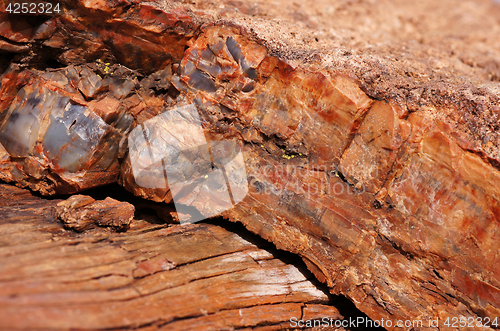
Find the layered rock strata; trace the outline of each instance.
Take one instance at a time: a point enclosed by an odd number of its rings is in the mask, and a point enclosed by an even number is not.
[[[1,178],[46,194],[71,193],[117,181],[139,197],[167,203],[173,199],[169,186],[145,187],[136,182],[127,138],[132,130],[168,110],[196,107],[206,140],[234,142],[244,156],[249,192],[242,201],[222,215],[243,225],[281,248],[301,255],[318,278],[327,283],[332,293],[345,295],[374,320],[421,320],[424,326],[439,318],[439,329],[449,329],[453,318],[477,321],[493,320],[500,315],[499,199],[500,161],[498,126],[499,92],[494,68],[483,71],[455,65],[455,58],[439,54],[425,58],[416,50],[431,52],[432,46],[414,47],[413,58],[399,48],[392,51],[382,47],[372,54],[361,46],[349,43],[308,47],[282,32],[294,31],[286,21],[283,25],[259,18],[250,19],[243,8],[234,14],[211,6],[162,3],[90,3],[83,1],[64,8],[63,13],[25,31],[22,41],[11,27],[3,25],[1,35],[9,40],[1,49],[13,53],[12,46],[32,47],[11,64],[2,76],[0,142],[3,146]],[[199,189],[179,193],[199,211],[216,207],[201,199]],[[51,51],[62,68],[40,70],[46,53]],[[192,126],[186,125],[185,134],[177,137],[181,143],[191,138]],[[273,27],[281,31],[281,36],[272,35]]]

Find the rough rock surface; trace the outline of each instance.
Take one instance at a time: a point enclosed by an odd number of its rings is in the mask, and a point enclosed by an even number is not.
[[[244,156],[250,194],[223,216],[243,223],[247,228],[284,249],[301,255],[318,278],[326,282],[333,293],[345,295],[372,319],[401,320],[440,321],[438,329],[453,329],[452,318],[492,320],[500,315],[500,198],[499,67],[500,5],[490,1],[436,2],[366,1],[307,1],[300,4],[227,1],[182,3],[74,2],[58,17],[48,17],[43,24],[20,30],[2,24],[3,48],[14,60],[3,74],[0,94],[0,131],[2,178],[47,194],[72,192],[116,181],[135,194],[151,200],[170,202],[173,196],[168,188],[146,188],[136,184],[125,138],[132,129],[168,109],[196,105],[207,139],[237,142]],[[54,56],[62,68],[48,70],[47,55]],[[196,192],[187,192],[186,200],[196,200]]]
[[[121,202],[109,197],[101,201],[96,201],[92,197],[81,195],[74,195],[67,199],[57,204],[55,211],[56,217],[62,221],[66,228],[72,229],[80,232],[96,226],[104,227],[108,227],[118,231],[126,230],[134,216],[135,207],[131,204],[126,202]]]
[[[343,318],[328,295],[305,276],[298,267],[284,262],[270,250],[262,249],[240,236],[215,225],[177,225],[155,224],[142,217],[134,219],[128,231],[119,233],[97,228],[78,233],[65,229],[52,213],[61,200],[46,200],[34,196],[27,190],[0,183],[0,330],[131,330],[220,330],[224,329],[277,330],[289,326],[290,317],[314,319],[327,316],[334,321]]]

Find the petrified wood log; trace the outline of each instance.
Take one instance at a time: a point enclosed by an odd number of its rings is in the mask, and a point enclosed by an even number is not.
[[[238,235],[213,225],[165,225],[150,223],[140,218],[132,221],[127,232],[118,233],[101,227],[78,234],[64,228],[55,216],[62,203],[74,205],[75,199],[49,201],[34,196],[27,191],[0,183],[0,233],[2,237],[0,251],[0,330],[100,330],[104,329],[165,330],[216,330],[247,327],[254,330],[276,330],[288,325],[291,318],[300,319],[302,315],[308,319],[328,317],[334,321],[343,319],[338,310],[330,304],[330,298],[307,279],[295,266],[284,263],[267,250],[261,249]],[[97,212],[115,207],[115,214],[127,210],[119,205],[101,207],[95,202],[86,208]]]
[[[197,139],[192,129],[199,126],[208,140],[236,142],[244,157],[249,193],[234,207],[222,213],[229,220],[242,222],[247,228],[284,249],[301,255],[318,278],[327,283],[333,293],[346,295],[371,318],[390,320],[393,328],[397,320],[439,321],[438,329],[453,328],[449,318],[492,320],[500,316],[499,192],[500,136],[498,131],[499,93],[498,5],[485,0],[467,6],[444,0],[436,8],[429,0],[418,4],[361,2],[350,6],[337,1],[306,3],[302,12],[283,3],[285,11],[274,5],[225,2],[202,4],[73,1],[57,17],[44,17],[43,23],[25,18],[22,36],[11,24],[2,24],[3,52],[20,52],[2,76],[0,107],[3,179],[48,194],[73,192],[117,181],[138,196],[160,202],[172,202],[172,192],[164,179],[155,179],[167,172],[148,172],[149,182],[164,182],[154,187],[138,184],[127,136],[139,128],[147,139],[153,137],[166,138],[159,150],[151,144],[138,145],[145,155],[140,166],[151,167],[166,163],[155,155],[160,149],[171,157],[176,145]],[[175,145],[161,134],[170,123],[150,126],[148,121],[168,111],[196,108],[200,119],[188,118],[176,135]],[[207,179],[194,190],[176,191],[175,195],[205,216],[220,212],[200,192],[211,191]],[[205,163],[204,151],[196,150],[183,157]],[[47,56],[54,56],[61,68],[47,68]],[[282,19],[279,23],[265,18],[264,12]],[[377,13],[382,17],[362,24]]]

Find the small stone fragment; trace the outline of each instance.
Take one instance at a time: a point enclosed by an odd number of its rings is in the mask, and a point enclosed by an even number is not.
[[[94,98],[95,94],[100,88],[102,83],[102,79],[92,71],[88,68],[84,68],[79,74],[83,77],[78,84],[79,90],[84,94],[86,98]]]
[[[60,219],[66,228],[81,232],[97,227],[105,227],[110,228],[116,231],[121,231],[127,229],[134,216],[135,208],[133,205],[126,202],[121,202],[108,197],[104,200],[100,201],[96,201],[91,197],[83,195],[75,195],[59,203],[56,208],[56,217]]]
[[[120,101],[110,96],[107,96],[101,100],[97,101],[93,106],[92,110],[108,124],[112,123],[114,121],[119,118],[120,112]]]

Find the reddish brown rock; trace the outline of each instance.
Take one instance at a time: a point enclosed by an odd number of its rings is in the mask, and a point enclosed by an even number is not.
[[[109,197],[101,201],[96,201],[92,198],[88,196],[78,195],[74,195],[68,199],[57,204],[55,212],[57,218],[61,220],[66,228],[75,230],[79,232],[98,226],[111,228],[118,231],[126,230],[134,216],[135,207],[127,202],[120,202]]]
[[[0,330],[70,330],[74,329],[101,330],[105,328],[112,330],[126,329],[141,330],[205,330],[253,327],[274,330],[290,326],[290,319],[305,316],[310,319],[320,319],[327,316],[334,322],[342,322],[343,317],[328,296],[295,266],[282,261],[270,251],[258,247],[241,236],[214,225],[169,225],[148,222],[140,217],[133,220],[127,232],[87,231],[80,233],[65,229],[51,212],[70,201],[47,200],[36,197],[27,190],[0,183]],[[92,199],[81,197],[72,199],[74,205],[88,203]]]
[[[136,182],[126,142],[128,133],[159,114],[177,107],[196,107],[206,138],[212,141],[228,140],[237,144],[243,153],[249,188],[248,196],[223,216],[243,223],[247,228],[282,248],[302,256],[319,279],[324,280],[334,294],[344,294],[374,320],[421,320],[425,325],[439,317],[439,329],[450,329],[445,318],[494,319],[500,315],[499,194],[500,134],[498,128],[499,6],[486,0],[475,3],[444,1],[437,5],[428,1],[411,4],[396,1],[347,3],[308,1],[301,5],[263,3],[250,7],[222,1],[212,4],[76,2],[72,10],[52,19],[57,28],[40,43],[57,51],[57,60],[68,67],[42,72],[13,65],[2,76],[0,131],[2,178],[47,194],[73,192],[116,181],[138,196],[160,202],[173,201],[169,187],[143,187]],[[79,153],[65,154],[66,145],[53,145],[49,138],[74,125],[72,114],[77,114],[86,128],[94,130],[79,144],[70,145]],[[26,55],[23,61],[35,68],[44,58]],[[181,191],[182,201],[196,201],[196,191]],[[164,261],[141,268],[154,273]],[[62,107],[47,107],[48,102],[65,100]],[[268,19],[263,13],[283,19],[278,23]],[[197,208],[218,208],[204,201]],[[187,123],[185,132],[192,134],[192,123]]]

